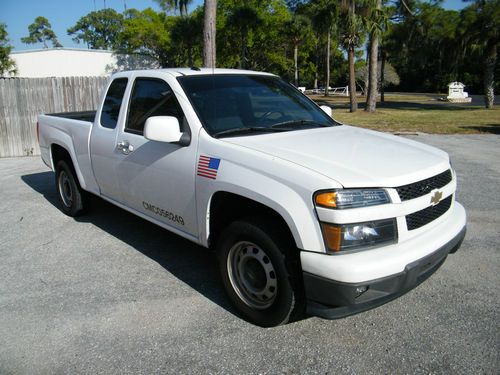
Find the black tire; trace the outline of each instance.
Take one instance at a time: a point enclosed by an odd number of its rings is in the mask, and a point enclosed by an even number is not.
[[[72,166],[62,159],[57,163],[56,168],[55,181],[58,198],[63,212],[67,215],[73,217],[79,216],[87,212],[89,205],[89,196],[87,192],[82,189],[76,177],[76,174]]]
[[[276,230],[276,223],[272,223],[261,218],[254,218],[241,221],[237,221],[231,224],[221,233],[219,242],[216,249],[222,280],[228,296],[242,316],[254,324],[265,327],[270,327],[288,323],[301,317],[305,308],[305,304],[300,263],[297,250],[293,241],[281,231]]]

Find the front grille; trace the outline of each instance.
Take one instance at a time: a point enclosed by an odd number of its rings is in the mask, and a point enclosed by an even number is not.
[[[398,187],[396,189],[400,197],[401,201],[411,200],[427,194],[431,192],[432,190],[441,188],[451,182],[452,178],[451,170],[448,170],[435,176],[410,184]]]
[[[450,195],[435,206],[431,206],[419,211],[413,213],[406,216],[406,221],[408,230],[413,230],[421,227],[433,221],[445,213],[450,208],[452,200],[452,195]]]

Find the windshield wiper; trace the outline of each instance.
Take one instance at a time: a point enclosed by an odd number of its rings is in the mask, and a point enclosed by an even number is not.
[[[212,134],[213,137],[218,138],[221,136],[230,135],[242,134],[246,133],[259,132],[277,132],[286,131],[286,129],[276,129],[268,127],[244,127],[240,128],[234,128],[221,131]]]
[[[275,129],[278,128],[284,128],[288,129],[296,127],[308,126],[329,127],[332,125],[325,124],[312,120],[288,120],[290,121],[286,121],[272,125],[271,128]]]

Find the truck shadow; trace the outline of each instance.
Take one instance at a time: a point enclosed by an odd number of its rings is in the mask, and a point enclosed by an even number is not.
[[[226,297],[219,275],[213,252],[171,233],[166,230],[109,203],[93,195],[91,202],[91,209],[88,214],[74,219],[79,222],[91,223],[106,232],[127,244],[159,264],[170,273],[218,305],[237,316],[239,316]],[[43,195],[48,202],[59,209],[59,204],[54,185],[54,172],[42,172],[20,176],[22,180],[35,191]]]

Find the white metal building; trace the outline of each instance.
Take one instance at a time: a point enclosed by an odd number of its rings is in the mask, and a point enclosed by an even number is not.
[[[45,49],[29,50],[17,52],[12,52],[10,56],[15,61],[18,72],[17,77],[34,77],[38,78],[45,77],[91,76],[105,76],[117,71],[135,69],[159,68],[159,66],[154,60],[147,56],[137,55],[116,54],[111,51],[86,49],[56,48]]]

